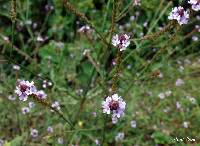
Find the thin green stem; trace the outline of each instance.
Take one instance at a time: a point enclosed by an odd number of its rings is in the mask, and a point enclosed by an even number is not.
[[[14,32],[15,26],[15,22],[12,22],[12,40],[11,44],[10,57],[11,57],[14,46]]]
[[[34,96],[31,96],[34,100],[35,101],[38,103],[40,103],[42,105],[47,107],[52,110],[60,116],[65,122],[69,124],[72,129],[74,129],[74,127],[71,121],[65,117],[63,113],[55,108],[52,107],[50,103],[45,100],[41,100],[37,98],[37,97],[33,95]]]

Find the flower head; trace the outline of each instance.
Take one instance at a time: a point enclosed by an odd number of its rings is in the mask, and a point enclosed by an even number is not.
[[[36,95],[38,99],[42,100],[46,99],[46,95],[47,96],[43,90],[39,90],[41,91],[38,91],[34,94]]]
[[[58,101],[56,101],[52,103],[51,107],[57,110],[60,110],[60,105]]]
[[[20,70],[20,66],[16,65],[13,65],[13,69],[19,71]]]
[[[97,139],[95,139],[95,144],[98,146],[100,146],[100,141]]]
[[[112,43],[114,46],[119,48],[121,52],[122,51],[126,50],[126,49],[130,44],[129,38],[130,40],[130,38],[131,37],[125,34],[119,34],[121,35],[115,34],[117,35],[114,35],[112,39]]]
[[[61,137],[60,136],[57,140],[59,144],[63,145],[64,143],[64,139]]]
[[[45,80],[43,80],[43,84],[42,87],[45,88],[52,86],[52,82]]]
[[[176,102],[176,108],[179,109],[181,108],[181,106],[180,102]]]
[[[133,4],[136,6],[140,6],[141,4],[141,0],[133,0]]]
[[[165,98],[165,94],[164,93],[160,93],[159,95],[158,93],[158,97],[161,99],[164,99]]]
[[[200,0],[189,0],[188,3],[192,5],[192,9],[195,11],[199,11],[200,9]]]
[[[53,129],[50,125],[47,129],[47,132],[52,133],[53,133]]]
[[[4,140],[0,139],[0,146],[3,146],[4,144]]]
[[[31,131],[30,135],[34,138],[38,137],[38,130],[36,129],[31,129]]]
[[[180,86],[184,84],[184,81],[181,79],[177,79],[175,84],[176,86]]]
[[[33,108],[35,105],[35,103],[34,102],[30,102],[28,103],[29,107],[29,108]]]
[[[12,101],[16,100],[16,96],[12,95],[10,95],[9,94],[8,99]]]
[[[78,32],[83,33],[90,33],[92,30],[89,25],[84,25],[86,26],[82,26],[82,27],[78,29]]]
[[[110,97],[109,95],[102,103],[103,113],[110,114],[112,113],[112,117],[113,123],[116,123],[118,119],[119,118],[123,116],[124,114],[124,112],[126,104],[120,96],[117,95],[119,94],[114,94]]]
[[[30,108],[28,107],[23,107],[22,110],[22,112],[24,115],[30,112]]]
[[[120,132],[116,135],[115,140],[117,142],[123,141],[125,134],[122,132]]]
[[[31,82],[22,80],[18,80],[15,92],[19,97],[20,100],[25,101],[27,100],[28,96],[34,94],[37,90],[35,86],[34,87],[34,83],[33,81]]]
[[[180,25],[185,24],[187,24],[188,23],[189,15],[188,11],[185,11],[183,7],[180,6],[178,7],[173,8],[171,13],[170,14],[168,18],[170,20],[177,20]]]
[[[186,128],[190,127],[189,126],[189,122],[185,121],[183,123],[183,127]]]
[[[136,128],[137,124],[138,123],[134,120],[131,121],[131,126],[132,128]]]

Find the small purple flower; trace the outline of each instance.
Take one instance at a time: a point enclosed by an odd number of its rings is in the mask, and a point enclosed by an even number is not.
[[[42,87],[45,88],[52,86],[52,82],[45,80],[43,80],[43,82]]]
[[[112,113],[112,117],[113,123],[116,123],[118,119],[119,118],[123,116],[124,114],[124,112],[126,104],[120,96],[117,95],[119,94],[113,94],[111,97],[109,96],[103,101],[102,102],[103,113],[110,114]]]
[[[194,41],[198,41],[199,38],[196,36],[192,36],[192,40]]]
[[[44,42],[49,39],[47,38],[49,37],[45,36],[43,37],[39,35],[40,36],[37,36],[36,40],[39,42]]]
[[[4,140],[0,139],[0,146],[3,146],[4,144]]]
[[[180,86],[184,84],[184,81],[181,79],[177,79],[175,84],[176,86]]]
[[[49,4],[45,5],[45,9],[48,13],[49,12],[51,11],[54,10],[54,6],[53,6]]]
[[[47,132],[52,133],[53,133],[53,129],[50,125],[47,129]]]
[[[123,141],[123,140],[125,136],[126,135],[122,132],[120,132],[116,135],[115,140],[116,142],[120,142]]]
[[[12,95],[10,95],[9,94],[8,99],[12,101],[16,100],[16,96]]]
[[[98,146],[100,146],[100,141],[97,139],[95,139],[95,144]]]
[[[96,112],[92,112],[93,117],[97,117],[97,113]]]
[[[199,32],[200,32],[200,25],[195,25],[196,30]]]
[[[29,107],[29,108],[33,108],[35,105],[35,103],[34,102],[30,102],[28,103]]]
[[[136,6],[140,6],[141,4],[141,0],[133,0],[133,4]]]
[[[58,140],[57,140],[59,144],[63,145],[64,143],[64,141],[62,137],[59,137]]]
[[[171,13],[170,14],[168,18],[170,20],[177,20],[180,25],[187,24],[188,22],[189,16],[189,12],[184,10],[184,8],[180,6],[178,7],[173,8]]]
[[[84,25],[86,26],[83,26],[80,28],[78,30],[79,33],[91,33],[92,30],[89,25]]]
[[[36,129],[31,129],[31,131],[30,135],[34,138],[38,137],[38,130]]]
[[[131,126],[132,128],[136,128],[137,126],[137,122],[134,120],[131,121]]]
[[[199,11],[200,9],[200,0],[189,0],[188,3],[192,5],[192,9],[195,11]]]
[[[34,83],[33,81],[31,82],[22,80],[19,80],[18,79],[17,84],[15,92],[19,97],[20,100],[25,101],[26,101],[29,95],[35,94],[37,90],[35,86],[34,87]]]
[[[20,70],[20,66],[16,65],[13,65],[13,69],[19,71]]]
[[[28,107],[23,107],[22,110],[22,112],[24,115],[30,112],[30,108]]]
[[[38,99],[43,100],[45,100],[47,95],[46,96],[45,92],[42,90],[38,91],[34,94],[36,95]]]
[[[165,98],[165,94],[164,93],[160,93],[159,95],[158,93],[158,97],[161,99],[164,99]]]
[[[130,40],[130,38],[131,37],[125,34],[121,34],[119,35],[117,34],[113,36],[112,41],[113,46],[118,47],[120,50],[121,51],[127,50],[126,49],[130,44],[129,38]]]
[[[57,110],[60,110],[60,105],[58,101],[56,101],[52,103],[51,107]]]
[[[130,19],[130,21],[134,21],[135,20],[135,16],[131,16]]]
[[[181,106],[180,102],[176,102],[176,108],[179,109],[181,108]]]

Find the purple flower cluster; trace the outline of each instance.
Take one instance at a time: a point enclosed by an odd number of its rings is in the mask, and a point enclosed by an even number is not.
[[[113,94],[111,97],[109,96],[103,101],[102,102],[103,113],[110,114],[112,113],[112,121],[113,123],[117,123],[118,119],[124,115],[125,105],[126,107],[126,102],[124,101],[123,100],[120,96],[117,95],[119,94]]]
[[[120,50],[121,51],[127,50],[126,49],[130,44],[130,39],[129,41],[130,38],[131,37],[125,34],[121,34],[119,35],[117,34],[113,36],[112,41],[113,46],[118,47]]]
[[[37,92],[37,90],[35,86],[33,81],[31,82],[22,80],[18,80],[17,83],[17,84],[15,92],[19,97],[20,100],[25,101],[27,100],[28,96],[33,94]]]
[[[173,8],[171,13],[170,14],[168,18],[170,20],[177,20],[177,21],[180,25],[187,24],[189,19],[189,12],[184,10],[184,8],[180,6],[178,7]]]
[[[200,9],[200,0],[189,0],[188,3],[192,5],[192,9],[195,11],[199,11]]]
[[[44,91],[40,90],[39,92],[35,86],[33,81],[31,82],[23,80],[18,80],[17,83],[16,87],[15,92],[19,97],[19,98],[21,101],[25,101],[29,98],[27,97],[32,95],[36,96],[38,99],[42,100],[46,99],[46,95],[47,96]]]

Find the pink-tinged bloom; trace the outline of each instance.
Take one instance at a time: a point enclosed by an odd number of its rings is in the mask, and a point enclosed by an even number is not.
[[[13,65],[13,69],[19,71],[20,70],[20,66],[16,65]]]
[[[41,91],[38,91],[34,94],[36,95],[38,99],[43,100],[45,100],[47,96],[43,90],[39,90]]]
[[[52,103],[51,107],[57,110],[60,110],[60,105],[58,101],[56,101]]]
[[[192,5],[192,9],[195,11],[199,11],[200,9],[200,0],[189,0],[188,3]]]
[[[113,36],[112,41],[113,46],[118,47],[120,50],[121,51],[127,50],[126,49],[130,44],[130,39],[129,41],[130,38],[131,37],[125,34],[123,34],[119,35],[117,34]]]
[[[141,0],[133,0],[133,4],[136,6],[140,6],[141,4]]]
[[[118,119],[124,115],[124,112],[126,104],[120,96],[117,95],[119,94],[113,94],[111,97],[109,96],[103,101],[102,102],[103,113],[110,114],[112,113],[112,119],[113,123],[116,123]]]
[[[31,129],[31,131],[30,135],[34,138],[38,137],[38,130],[36,129]]]
[[[22,80],[19,80],[18,79],[17,84],[15,92],[19,97],[20,100],[25,101],[26,101],[29,95],[35,94],[37,90],[35,86],[34,87],[34,83],[33,81],[31,82]]]
[[[22,110],[22,112],[24,115],[29,113],[30,112],[30,108],[28,107],[23,107]]]
[[[184,10],[184,8],[180,6],[178,7],[173,8],[171,13],[170,14],[168,18],[170,20],[177,20],[180,25],[187,24],[189,19],[189,12]]]

